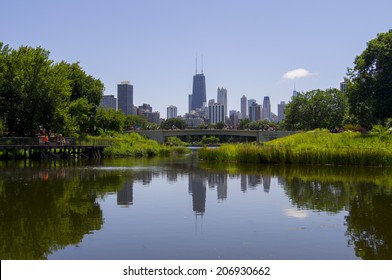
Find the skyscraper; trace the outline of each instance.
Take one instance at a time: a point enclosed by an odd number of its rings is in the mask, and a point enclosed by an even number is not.
[[[114,97],[114,95],[103,95],[103,96],[100,102],[100,106],[105,107],[103,108],[117,110],[117,98]]]
[[[203,103],[207,102],[206,101],[206,86],[205,77],[203,73],[203,67],[201,73],[202,74],[197,74],[197,60],[196,62],[196,73],[193,77],[193,84],[192,97],[190,102],[190,111],[199,108],[203,107]]]
[[[269,96],[265,96],[263,102],[262,119],[267,120],[271,120],[271,106]]]
[[[225,121],[224,110],[224,105],[217,103],[213,104],[209,104],[208,109],[209,122],[212,124],[214,124]]]
[[[178,117],[177,116],[177,107],[172,105],[168,107],[167,108],[167,119],[174,118]]]
[[[133,86],[132,84],[131,86],[129,81],[124,81],[117,85],[118,108],[120,110],[122,110],[125,115],[133,114]]]
[[[259,105],[255,102],[253,102],[249,108],[249,119],[251,122],[258,121],[261,119],[261,105]]]
[[[280,105],[279,103],[278,106],[278,121],[282,121],[285,117],[285,115],[284,111],[286,107],[286,105],[285,101],[281,101]]]
[[[348,89],[348,85],[346,81],[342,81],[341,83],[340,81],[340,91],[344,92],[342,93],[347,93]]]
[[[244,94],[241,99],[241,111],[242,117],[244,120],[247,116],[247,98]]]
[[[217,91],[217,103],[223,105],[224,105],[224,117],[227,117],[227,109],[228,111],[227,104],[227,89],[223,88],[218,88]]]

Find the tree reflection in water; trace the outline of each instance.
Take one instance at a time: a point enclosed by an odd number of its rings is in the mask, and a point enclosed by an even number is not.
[[[192,208],[196,216],[208,212],[206,205],[206,189],[216,189],[218,202],[224,203],[230,194],[227,185],[229,180],[237,178],[243,193],[262,185],[265,193],[269,193],[272,176],[277,178],[287,197],[298,210],[310,210],[326,212],[332,214],[348,211],[345,222],[348,245],[354,246],[356,255],[363,259],[392,259],[392,221],[389,216],[392,211],[392,169],[385,168],[333,167],[257,165],[212,165],[186,160],[179,160],[138,162],[137,168],[123,169],[120,174],[118,169],[107,169],[103,163],[82,165],[62,164],[25,164],[10,166],[0,162],[0,259],[44,259],[55,251],[81,242],[84,236],[100,229],[104,223],[103,214],[98,201],[109,194],[117,191],[117,205],[131,207],[134,200],[133,186],[136,181],[143,185],[148,185],[157,177],[164,177],[170,183],[176,182],[179,177],[188,177],[188,191],[192,196]],[[117,166],[128,167],[126,163],[117,160]],[[164,168],[151,168],[160,165]],[[143,169],[143,164],[150,167]]]

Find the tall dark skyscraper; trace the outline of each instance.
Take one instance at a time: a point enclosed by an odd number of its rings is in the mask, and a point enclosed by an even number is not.
[[[124,114],[129,115],[129,114],[133,114],[133,85],[131,85],[128,81],[121,82],[121,84],[118,84],[117,89],[118,106],[118,110],[122,110]]]
[[[196,108],[200,108],[202,107],[204,102],[206,102],[206,86],[205,77],[203,73],[203,68],[201,72],[201,74],[197,74],[197,61],[196,64],[196,73],[193,77],[193,86],[191,102],[190,107],[191,110],[195,110]]]

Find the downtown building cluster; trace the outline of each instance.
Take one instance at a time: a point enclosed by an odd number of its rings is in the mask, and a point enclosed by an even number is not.
[[[202,69],[200,74],[196,72],[193,78],[192,94],[188,94],[188,112],[183,116],[179,116],[177,107],[173,105],[167,106],[167,119],[174,118],[182,118],[187,124],[189,128],[197,128],[204,125],[222,123],[231,128],[236,128],[239,126],[241,119],[248,119],[252,122],[262,120],[267,120],[273,122],[278,122],[284,119],[284,111],[287,104],[283,101],[279,104],[277,109],[278,113],[276,116],[271,110],[271,102],[269,96],[264,96],[262,104],[258,104],[256,99],[248,99],[244,94],[240,100],[240,111],[234,110],[228,110],[228,92],[226,88],[218,88],[216,98],[207,100],[206,85],[206,79]],[[143,116],[149,121],[158,125],[164,120],[160,117],[160,112],[153,111],[151,104],[144,104],[140,106],[134,106],[133,99],[133,85],[128,81],[123,81],[117,85],[117,98],[113,95],[104,95],[100,105],[108,109],[120,110],[127,115],[131,114]],[[295,95],[296,91],[292,93]]]

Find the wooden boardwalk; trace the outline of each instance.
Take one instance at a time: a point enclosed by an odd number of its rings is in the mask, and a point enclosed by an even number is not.
[[[101,145],[81,145],[67,144],[63,145],[51,144],[47,145],[41,144],[0,144],[0,151],[3,155],[3,158],[9,159],[10,158],[19,158],[42,159],[77,159],[91,159],[101,158],[103,150],[107,146]]]

